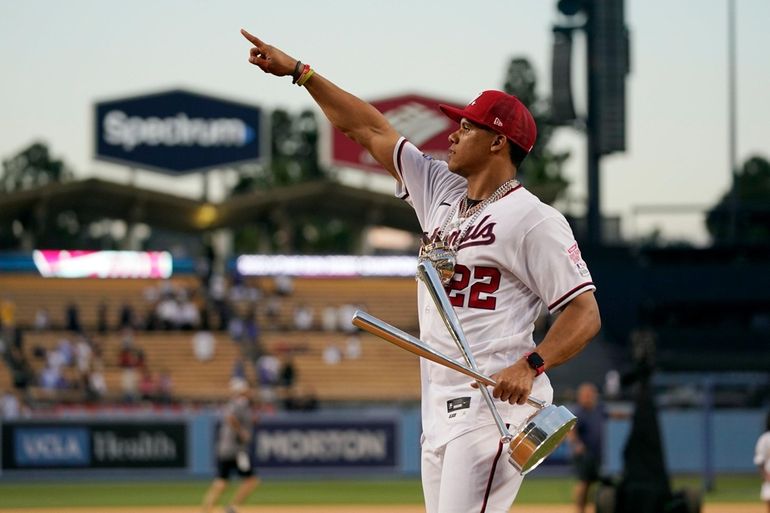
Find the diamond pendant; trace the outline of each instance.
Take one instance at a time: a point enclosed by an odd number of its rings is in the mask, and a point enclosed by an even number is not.
[[[456,251],[451,248],[443,241],[440,240],[423,246],[420,252],[419,261],[429,261],[438,273],[443,285],[446,286],[450,283],[455,273],[456,257]]]

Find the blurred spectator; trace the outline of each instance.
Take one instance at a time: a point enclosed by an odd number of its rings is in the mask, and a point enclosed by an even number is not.
[[[324,349],[322,354],[323,360],[327,365],[335,365],[339,363],[342,359],[342,353],[338,346],[333,343],[329,343]]]
[[[616,399],[620,397],[621,391],[621,376],[619,372],[614,369],[608,370],[605,376],[604,389],[604,394],[607,399]]]
[[[108,307],[106,302],[103,298],[99,303],[97,307],[97,332],[102,335],[107,333],[109,327],[108,324]]]
[[[346,333],[354,333],[359,329],[352,324],[352,319],[354,314],[357,309],[356,305],[350,304],[342,304],[338,309],[338,322],[340,330]]]
[[[16,327],[11,330],[12,346],[22,351],[24,347],[24,332],[20,327]]]
[[[178,323],[180,328],[184,330],[190,330],[197,329],[200,325],[200,313],[196,304],[189,300],[182,300],[179,305],[179,313],[178,311],[179,318]]]
[[[75,351],[71,342],[68,338],[60,338],[57,344],[56,351],[60,354],[61,364],[68,367],[74,365],[75,361]]]
[[[266,329],[275,330],[279,330],[283,328],[281,324],[281,318],[282,303],[280,298],[276,295],[270,295],[265,302],[265,314],[268,325]]]
[[[294,327],[295,330],[304,331],[308,331],[312,329],[313,325],[313,311],[309,306],[303,303],[301,303],[295,306],[293,315]]]
[[[274,284],[276,293],[281,296],[290,296],[293,292],[293,281],[291,277],[287,275],[282,274],[275,277],[274,280]]]
[[[278,358],[271,354],[263,354],[257,361],[257,375],[261,398],[264,403],[274,403],[276,396],[276,392],[275,388],[278,382],[281,363]]]
[[[93,361],[92,366],[88,374],[88,386],[87,391],[89,399],[98,401],[104,398],[107,393],[107,386],[103,371],[104,367],[103,363],[99,358]]]
[[[575,429],[568,433],[568,440],[570,445],[575,472],[578,480],[573,491],[573,495],[577,513],[584,513],[587,505],[589,488],[594,483],[599,480],[606,415],[604,408],[599,402],[598,392],[596,386],[590,383],[582,383],[579,387],[577,393],[577,406],[574,413],[578,420]]]
[[[193,352],[197,360],[202,362],[211,360],[215,353],[216,340],[210,331],[198,331],[193,336],[192,342],[193,344]]]
[[[62,374],[61,367],[52,366],[50,361],[42,371],[41,371],[39,379],[39,385],[47,395],[53,397],[57,391],[66,388],[66,383]]]
[[[291,355],[286,355],[281,366],[278,377],[278,385],[288,390],[294,386],[296,378],[296,371],[293,359]]]
[[[45,351],[45,355],[46,365],[47,366],[57,369],[61,369],[65,364],[65,358],[61,351],[57,348],[52,348],[52,349]]]
[[[139,396],[139,378],[140,380],[138,369],[134,368],[124,368],[121,377],[121,389],[123,401],[129,403],[136,402]]]
[[[87,373],[91,367],[91,362],[93,351],[87,338],[83,336],[79,336],[75,346],[75,362],[78,369],[81,373]]]
[[[157,304],[156,311],[162,329],[167,330],[177,329],[179,326],[180,311],[179,304],[172,294],[163,295],[163,299]]]
[[[173,382],[170,373],[167,369],[163,369],[158,373],[157,384],[157,400],[167,405],[173,401]]]
[[[261,336],[261,331],[254,308],[252,308],[247,315],[243,323],[243,332],[241,349],[245,357],[251,361],[255,361],[262,355]]]
[[[362,348],[360,339],[357,334],[353,334],[346,339],[345,352],[345,358],[353,360],[360,358],[362,353]]]
[[[233,367],[231,373],[231,378],[236,378],[245,379],[245,367],[244,362],[242,358],[238,358],[233,362]]]
[[[323,308],[321,316],[321,326],[324,331],[328,332],[332,332],[337,331],[338,325],[338,315],[337,308],[331,305],[327,305],[327,306]]]
[[[230,301],[234,303],[246,302],[253,303],[262,299],[262,293],[258,288],[249,286],[242,282],[234,283],[229,292],[228,296]]]
[[[244,320],[237,316],[235,316],[231,318],[230,317],[227,329],[229,336],[232,340],[236,342],[240,342],[244,335]]]
[[[34,373],[26,358],[21,350],[13,345],[6,347],[4,355],[7,364],[11,372],[13,385],[17,391],[25,392],[34,379]]]
[[[0,420],[12,420],[21,417],[24,413],[25,409],[17,394],[8,390],[4,390],[0,396]]]
[[[36,331],[44,331],[50,329],[50,317],[47,308],[43,307],[39,307],[35,313],[34,323],[34,327]]]
[[[15,326],[16,306],[14,302],[10,296],[6,295],[0,301],[0,328],[10,328]]]
[[[133,307],[130,303],[126,302],[120,308],[118,324],[118,330],[129,329],[133,329],[137,327],[137,324]]]
[[[66,330],[71,331],[75,333],[81,333],[81,327],[79,310],[78,306],[74,301],[70,301],[66,306],[65,315],[65,324]]]
[[[122,369],[121,380],[121,385],[124,402],[134,402],[138,397],[139,392],[140,370],[145,366],[144,353],[133,345],[133,340],[131,336],[125,336],[122,344],[122,348],[119,355],[119,365]]]
[[[139,384],[139,390],[140,398],[144,401],[155,401],[156,398],[157,386],[155,379],[149,368],[145,366],[141,372],[141,378]]]
[[[222,331],[227,329],[230,319],[230,311],[226,299],[227,293],[226,280],[221,274],[216,274],[211,277],[209,284],[209,298],[212,303],[213,310],[219,318],[218,330]]]
[[[313,390],[308,387],[294,386],[289,389],[284,399],[284,408],[289,411],[313,411],[318,409],[318,400]]]

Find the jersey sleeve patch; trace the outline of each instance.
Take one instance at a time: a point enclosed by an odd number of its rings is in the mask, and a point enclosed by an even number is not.
[[[585,277],[591,276],[586,264],[581,255],[581,253],[577,243],[575,243],[566,250],[570,259],[575,266],[580,276]]]

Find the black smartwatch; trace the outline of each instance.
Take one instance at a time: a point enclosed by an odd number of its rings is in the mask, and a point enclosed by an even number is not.
[[[536,376],[538,376],[544,372],[545,368],[545,362],[541,356],[536,352],[531,352],[527,354],[526,353],[525,358],[528,364],[532,369],[536,371]]]

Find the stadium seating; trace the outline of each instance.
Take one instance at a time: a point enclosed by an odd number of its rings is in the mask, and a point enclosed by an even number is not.
[[[411,278],[342,279],[294,279],[292,293],[280,297],[279,330],[266,329],[265,307],[258,302],[257,313],[263,327],[261,341],[266,352],[278,355],[292,354],[298,389],[313,392],[320,401],[367,401],[416,400],[419,396],[419,367],[417,358],[366,333],[360,336],[360,355],[354,358],[345,356],[347,340],[351,333],[340,331],[322,331],[321,314],[324,308],[353,305],[414,334],[417,327],[415,280]],[[121,392],[121,368],[117,365],[122,336],[116,329],[120,307],[128,303],[141,318],[149,306],[144,296],[147,289],[160,287],[161,280],[137,279],[47,279],[28,274],[4,274],[1,287],[16,304],[16,323],[25,330],[25,352],[34,369],[39,372],[45,363],[32,355],[35,348],[54,348],[61,337],[70,336],[64,329],[66,305],[73,301],[78,306],[80,321],[85,333],[99,341],[103,349],[104,372],[110,400],[120,401]],[[218,401],[227,395],[227,383],[241,351],[226,332],[214,332],[217,352],[212,360],[202,363],[195,358],[192,348],[193,332],[136,330],[134,334],[135,345],[143,350],[148,366],[154,374],[167,369],[172,379],[174,396],[182,401]],[[314,324],[308,332],[293,330],[293,308],[301,303],[314,311]],[[246,284],[261,290],[263,300],[275,293],[273,280],[268,278],[248,279]],[[47,308],[52,330],[33,331],[35,313],[40,308]],[[103,335],[96,333],[99,303],[107,302],[109,331]],[[168,284],[178,289],[194,290],[198,283],[194,275],[170,279]],[[342,356],[338,363],[330,364],[324,361],[324,351],[334,345]],[[254,304],[245,300],[234,305],[236,314],[245,314]],[[10,387],[10,376],[5,366],[1,366],[0,387]],[[256,383],[256,372],[252,364],[244,366],[251,382]]]
[[[111,328],[117,325],[120,308],[125,304],[131,305],[135,313],[143,316],[148,306],[144,296],[145,290],[159,285],[162,281],[154,279],[72,279],[44,278],[30,274],[3,274],[0,278],[3,292],[9,295],[16,305],[16,325],[27,328],[33,326],[36,312],[40,308],[47,308],[52,327],[62,329],[65,325],[65,308],[72,301],[78,306],[80,322],[85,330],[96,330],[99,304],[103,301],[108,305],[108,324]],[[169,283],[178,288],[194,289],[199,281],[193,276],[174,277]]]
[[[345,335],[313,332],[268,334],[263,343],[268,351],[280,355],[289,352],[293,354],[298,386],[305,390],[312,390],[320,401],[411,401],[419,398],[419,366],[416,357],[373,336],[365,335],[361,336],[361,355],[355,359],[344,358]],[[144,352],[147,366],[155,374],[164,368],[172,377],[174,398],[183,402],[204,402],[221,400],[228,395],[227,386],[234,364],[240,354],[239,346],[223,334],[216,335],[216,355],[211,361],[203,362],[196,360],[192,352],[191,333],[173,332],[137,332],[134,337],[134,345]],[[119,401],[121,394],[121,370],[117,363],[122,338],[115,333],[101,339],[103,350],[104,371],[110,400]],[[36,347],[54,348],[61,337],[69,336],[67,332],[29,332],[25,340],[25,353],[37,372],[43,367],[44,362],[33,357]],[[338,364],[327,364],[323,358],[323,351],[331,343],[342,348],[343,356]],[[253,384],[256,380],[253,366],[246,365],[247,376]],[[34,395],[41,397],[39,390]]]

